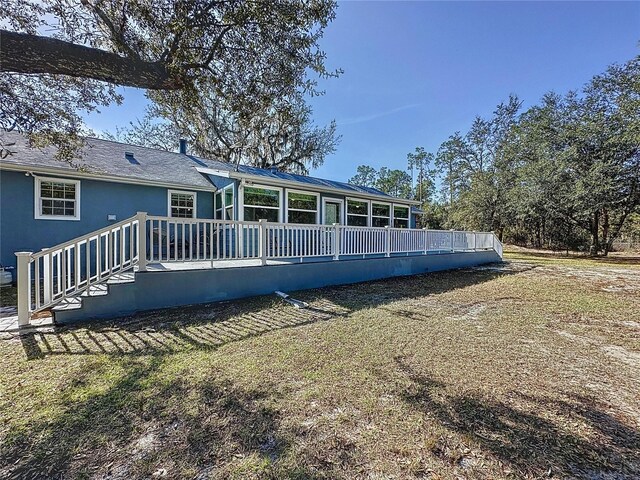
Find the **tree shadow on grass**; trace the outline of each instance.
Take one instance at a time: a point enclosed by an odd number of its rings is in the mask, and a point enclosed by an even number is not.
[[[378,307],[401,300],[440,294],[451,290],[465,288],[518,272],[497,269],[464,269],[388,279],[363,283],[292,292],[293,296],[309,303],[310,308],[298,309],[271,296],[264,296],[212,304],[160,310],[107,321],[94,321],[70,326],[58,327],[50,331],[24,333],[20,337],[27,358],[33,360],[52,355],[82,355],[105,354],[135,356],[153,353],[173,353],[190,349],[214,349],[229,343],[265,334],[277,330],[299,327],[317,322],[346,317],[361,309]]]
[[[277,461],[290,447],[290,441],[281,432],[278,412],[264,405],[269,392],[243,390],[226,381],[205,380],[201,382],[185,381],[179,378],[166,383],[154,375],[159,372],[164,361],[164,355],[155,355],[146,360],[127,358],[122,361],[123,374],[107,388],[100,390],[103,375],[114,373],[105,371],[90,371],[62,389],[56,401],[62,401],[56,418],[31,422],[26,426],[15,426],[7,432],[0,448],[0,478],[98,478],[121,479],[148,478],[155,472],[165,470],[168,478],[224,478],[235,469],[249,469],[262,478],[314,478],[313,473],[299,467],[289,468]]]
[[[520,476],[531,478],[547,477],[628,480],[640,478],[640,432],[609,415],[595,400],[582,396],[573,395],[564,400],[530,396],[516,393],[514,402],[510,405],[498,401],[477,396],[452,394],[447,392],[447,385],[415,370],[401,359],[397,359],[398,367],[411,382],[409,387],[399,393],[401,399],[414,409],[426,415],[435,417],[445,428],[469,438],[485,453],[497,458],[505,465],[509,466]],[[446,452],[437,444],[433,449],[433,453],[450,463],[461,464],[461,455]],[[559,416],[573,425],[572,432],[548,419]],[[583,429],[580,436],[575,433],[577,424]],[[547,412],[546,417],[538,412]]]

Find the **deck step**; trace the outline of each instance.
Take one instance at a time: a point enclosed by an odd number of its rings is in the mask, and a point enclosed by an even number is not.
[[[94,285],[91,285],[88,290],[85,290],[81,295],[82,297],[107,295],[108,293],[108,286],[105,284],[98,284]]]
[[[71,297],[62,301],[50,309],[55,312],[60,311],[77,310],[82,307],[82,301],[81,297]]]
[[[129,271],[117,274],[116,274],[109,278],[106,283],[108,284],[127,283],[131,283],[135,282],[135,275],[133,271]]]

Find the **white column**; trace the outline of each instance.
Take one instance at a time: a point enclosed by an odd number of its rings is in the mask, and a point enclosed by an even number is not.
[[[336,223],[333,223],[334,231],[333,254],[333,259],[335,260],[339,260],[340,253],[341,239],[341,233],[340,224]]]
[[[450,249],[452,253],[454,250],[454,230],[451,230],[451,247]]]
[[[30,291],[30,262],[32,252],[16,252],[15,254],[17,258],[17,278],[18,300],[18,325],[21,327],[29,325],[30,321],[31,298]]]
[[[147,259],[147,243],[146,232],[147,212],[137,212],[138,226],[138,254],[139,260],[138,264],[140,273],[146,271]]]
[[[259,219],[259,235],[258,239],[259,243],[259,256],[261,261],[261,265],[267,265],[267,219]]]

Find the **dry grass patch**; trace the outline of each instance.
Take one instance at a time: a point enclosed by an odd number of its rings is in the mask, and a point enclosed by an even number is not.
[[[0,341],[3,363],[1,373],[0,477],[99,478],[354,478],[540,478],[631,479],[640,477],[640,363],[640,276],[625,265],[565,263],[532,256],[503,268],[464,270],[301,292],[294,296],[310,303],[312,309],[297,310],[272,297],[146,314],[120,320],[13,337]]]

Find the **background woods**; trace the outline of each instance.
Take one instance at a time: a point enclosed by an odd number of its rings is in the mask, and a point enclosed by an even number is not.
[[[562,94],[547,93],[538,104],[522,112],[522,103],[514,94],[498,106],[489,118],[477,117],[467,132],[455,132],[443,142],[435,154],[427,153],[420,147],[408,155],[408,167],[414,174],[413,178],[405,172],[361,166],[350,182],[374,186],[386,192],[421,200],[423,205],[422,225],[430,227],[496,231],[503,241],[543,248],[588,250],[593,254],[610,252],[615,239],[637,239],[640,234],[640,56],[622,65],[612,65],[603,74],[595,76],[583,89]]]

